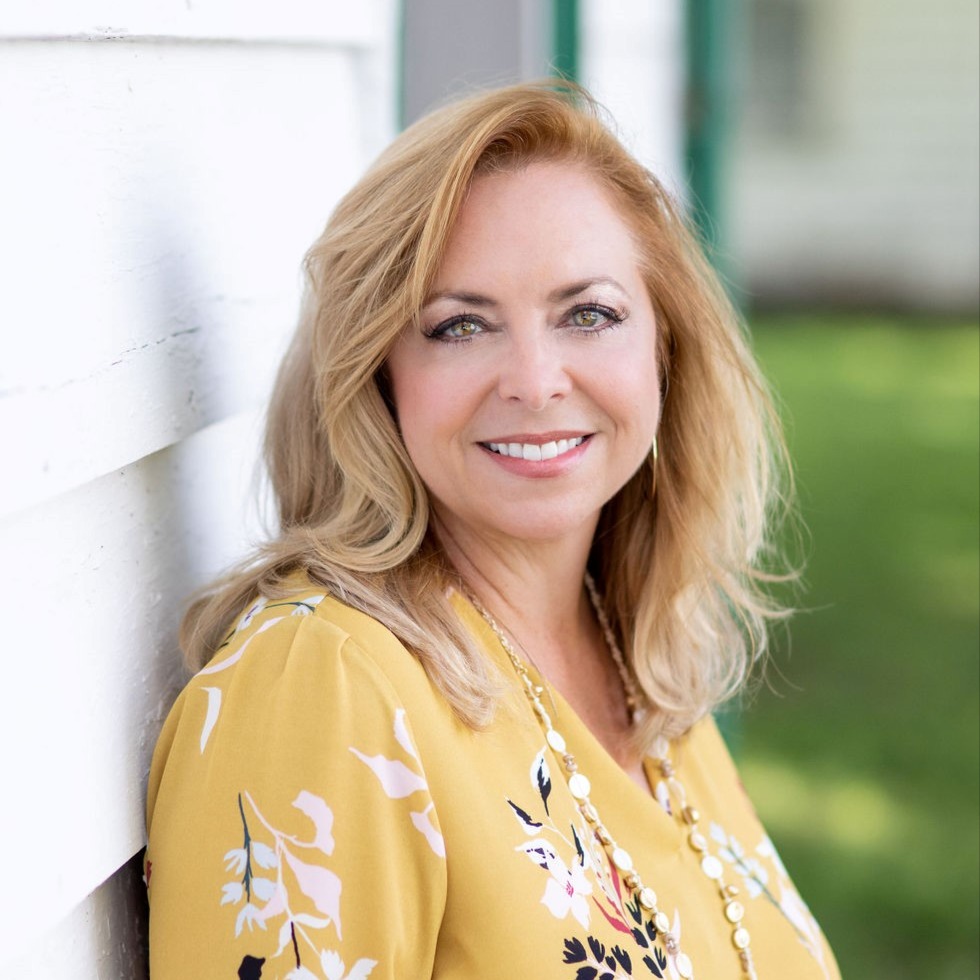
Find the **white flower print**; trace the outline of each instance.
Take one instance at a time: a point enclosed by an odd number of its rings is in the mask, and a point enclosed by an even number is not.
[[[789,875],[776,849],[768,835],[764,835],[762,839],[755,849],[756,853],[761,857],[768,860],[775,866],[778,873],[783,880],[789,881]]]
[[[744,885],[750,897],[754,899],[767,890],[769,875],[768,871],[757,858],[747,855],[743,847],[735,837],[727,834],[719,824],[712,822],[710,826],[710,837],[721,845],[718,852],[720,858],[733,866],[743,879]]]
[[[238,635],[248,628],[259,613],[279,607],[293,607],[289,615],[296,616],[310,615],[325,598],[324,593],[297,599],[272,603],[265,597],[259,597],[240,619],[230,639],[223,646],[240,639]],[[243,657],[254,639],[281,621],[285,617],[279,614],[264,621],[258,629],[242,641],[235,651],[209,664],[199,672],[199,676],[209,676],[218,674],[236,665]],[[220,687],[209,686],[200,688],[207,696],[207,707],[200,737],[200,751],[202,756],[219,718],[224,693]]]
[[[818,925],[792,884],[784,866],[768,836],[764,835],[752,854],[748,853],[738,839],[727,833],[717,822],[710,825],[710,838],[719,845],[718,856],[730,865],[741,876],[747,897],[756,899],[762,896],[777,907],[794,930],[799,940],[808,950],[820,966],[825,976],[830,977]],[[769,866],[775,870],[775,875],[770,875]]]
[[[784,916],[795,928],[801,942],[807,947],[818,963],[826,976],[830,976],[825,958],[819,925],[791,882],[784,865],[770,838],[766,834],[755,849],[757,854],[775,867],[780,880],[778,884],[779,888],[778,905]]]
[[[327,980],[363,980],[370,975],[377,961],[365,958],[360,959],[351,969],[349,973],[345,973],[346,967],[344,962],[336,952],[330,951],[323,951],[321,955],[321,968]]]
[[[422,772],[420,759],[408,729],[405,709],[398,709],[395,714],[394,725],[394,735],[400,746],[413,760],[412,769],[403,762],[379,754],[370,756],[351,745],[349,751],[372,770],[379,781],[386,795],[391,799],[402,799],[424,792],[428,797],[428,784]],[[433,822],[434,806],[430,799],[424,809],[410,811],[409,816],[413,825],[425,838],[430,847],[437,856],[444,858],[446,853],[444,838]]]
[[[515,849],[524,853],[535,863],[548,871],[550,876],[546,883],[542,902],[557,919],[565,919],[569,913],[584,927],[588,927],[590,919],[590,909],[587,899],[592,893],[592,886],[580,861],[573,861],[570,869],[547,840],[539,838],[521,844]]]
[[[298,834],[273,826],[259,809],[249,792],[239,794],[238,808],[242,826],[243,843],[224,854],[225,869],[235,878],[222,886],[221,905],[238,906],[234,927],[236,938],[244,932],[269,931],[269,923],[278,925],[278,936],[269,938],[271,961],[287,954],[297,965],[285,976],[307,980],[365,980],[377,962],[361,958],[348,973],[342,959],[322,946],[326,930],[332,927],[338,941],[342,938],[340,913],[341,879],[323,864],[323,859],[331,855],[336,847],[332,834],[333,812],[323,799],[303,789],[297,796],[292,806],[310,820],[305,833]],[[256,873],[259,868],[271,872],[268,877]],[[270,945],[278,942],[273,953]]]

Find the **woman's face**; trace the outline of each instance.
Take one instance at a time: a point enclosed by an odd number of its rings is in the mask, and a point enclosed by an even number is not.
[[[560,163],[539,163],[520,171],[476,178],[464,203],[418,327],[408,326],[389,355],[388,370],[399,426],[409,453],[446,528],[526,542],[580,534],[590,541],[602,506],[624,485],[650,452],[659,419],[657,331],[652,305],[641,276],[631,230],[613,207],[601,185],[582,169]]]

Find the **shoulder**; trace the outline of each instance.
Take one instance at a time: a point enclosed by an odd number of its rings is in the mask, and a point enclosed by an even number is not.
[[[428,683],[419,661],[385,625],[324,592],[322,588],[298,576],[291,591],[279,597],[260,597],[243,612],[210,662],[190,681],[189,689],[208,686],[234,676],[240,691],[251,678],[261,681],[264,689],[273,679],[279,684],[319,685],[326,694],[331,677],[341,682],[350,671],[371,675],[379,685],[387,681],[397,688]]]
[[[383,624],[330,596],[310,582],[298,581],[294,590],[283,596],[257,599],[242,614],[211,661],[192,678],[177,699],[160,733],[151,773],[150,797],[167,768],[193,769],[217,755],[279,751],[287,753],[302,745],[303,755],[331,750],[333,743],[363,735],[391,738],[394,723],[407,709],[416,728],[424,731],[451,713],[415,656]]]
[[[302,582],[286,595],[256,601],[244,612],[211,662],[188,683],[167,719],[154,754],[147,793],[147,875],[150,885],[157,974],[186,977],[182,949],[193,949],[198,975],[232,976],[245,959],[289,957],[290,942],[339,949],[343,919],[343,951],[334,954],[360,966],[377,960],[386,976],[409,976],[411,955],[431,960],[445,888],[445,847],[416,732],[421,731],[426,745],[437,740],[445,712],[431,707],[439,699],[416,658],[386,627]],[[415,951],[379,939],[376,921],[377,891],[373,867],[406,894],[427,896],[411,903],[409,932],[422,938]]]

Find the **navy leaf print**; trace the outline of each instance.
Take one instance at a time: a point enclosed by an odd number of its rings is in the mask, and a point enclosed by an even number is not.
[[[585,856],[584,851],[574,825],[571,825],[572,834],[580,864],[584,866],[585,864]]]
[[[649,942],[640,928],[635,928],[631,931],[633,936],[638,945],[645,949],[649,947]]]
[[[617,945],[613,947],[610,952],[615,959],[627,974],[632,974],[632,965],[631,958],[627,952]],[[610,962],[610,966],[614,965]]]
[[[598,974],[598,972],[596,968],[590,966],[580,967],[576,974],[576,980],[595,980]]]
[[[665,975],[663,971],[667,968],[667,960],[665,954],[656,948],[653,952],[653,959],[649,956],[645,956],[643,960],[644,963],[655,977],[663,978]]]
[[[552,783],[548,766],[545,757],[545,752],[543,748],[537,756],[532,767],[532,783],[538,791],[543,802],[546,814],[550,815],[548,800],[552,790]]]
[[[566,948],[564,954],[564,961],[566,964],[579,962],[583,962],[586,958],[586,953],[582,942],[577,938],[565,939],[564,944]]]
[[[245,955],[239,967],[238,972],[239,980],[261,980],[262,967],[265,962],[265,958],[257,958],[250,955]]]
[[[605,955],[605,947],[599,940],[589,935],[588,940],[587,940],[591,951],[595,960],[601,962]]]
[[[656,977],[661,979],[665,976],[662,971],[653,960],[650,956],[645,956],[643,960],[644,963],[648,968],[651,974]]]
[[[553,859],[555,852],[547,842],[532,842],[522,848],[529,857],[542,868],[547,869],[549,866],[549,859]]]
[[[542,823],[534,821],[530,815],[520,807],[514,803],[509,799],[506,800],[517,816],[528,829],[537,829],[542,827]]]

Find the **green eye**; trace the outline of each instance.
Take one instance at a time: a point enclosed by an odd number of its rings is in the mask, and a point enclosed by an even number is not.
[[[431,339],[450,342],[467,340],[483,332],[485,326],[475,318],[465,315],[461,315],[450,319],[439,325],[426,335]]]
[[[607,329],[623,322],[626,316],[626,312],[620,312],[612,308],[596,303],[590,303],[571,309],[568,314],[565,323],[585,332],[597,335],[603,332]]]
[[[479,326],[473,320],[461,320],[449,326],[446,331],[446,335],[455,338],[463,338],[471,336],[479,332]]]
[[[592,308],[585,308],[574,311],[572,315],[572,321],[575,326],[587,328],[594,327],[600,324],[605,318],[604,314],[597,310]]]

